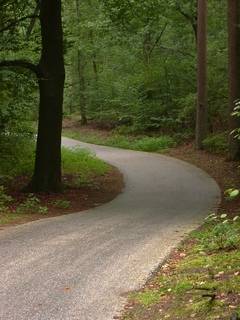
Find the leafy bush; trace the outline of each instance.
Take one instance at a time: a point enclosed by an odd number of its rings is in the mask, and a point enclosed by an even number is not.
[[[69,208],[71,204],[70,201],[61,199],[57,199],[59,200],[56,200],[52,203],[54,207],[62,209],[67,209]]]
[[[29,175],[33,172],[35,143],[32,138],[15,135],[8,136],[4,136],[0,136],[0,176],[7,176],[14,177],[20,175]]]
[[[219,218],[216,214],[212,214],[206,219],[209,224],[209,228],[208,232],[203,234],[203,236],[200,241],[203,249],[208,251],[236,249],[240,246],[240,232],[239,217],[237,216],[232,219],[228,218],[227,214],[222,214]]]
[[[43,206],[41,206],[40,201],[34,194],[29,194],[27,200],[26,200],[17,207],[16,212],[17,213],[19,214],[24,213],[24,214],[29,213],[36,213],[45,214],[48,212],[48,208]]]
[[[162,151],[169,148],[174,147],[176,144],[173,138],[172,138],[168,136],[163,136],[159,137],[145,137],[136,141],[135,141],[133,145],[135,150],[139,150],[143,151],[154,152]]]
[[[206,150],[213,153],[222,153],[227,151],[228,147],[227,134],[225,133],[222,133],[214,135],[208,137],[203,141],[203,145]]]
[[[176,99],[176,101],[175,102],[178,107],[178,113],[177,115],[179,120],[184,126],[184,132],[187,128],[191,128],[191,131],[195,130],[194,129],[195,124],[196,102],[196,94],[194,93],[190,93],[184,97]]]

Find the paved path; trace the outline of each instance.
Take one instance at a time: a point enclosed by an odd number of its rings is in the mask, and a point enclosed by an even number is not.
[[[164,156],[91,145],[90,149],[94,150],[98,156],[116,166],[124,173],[126,185],[124,192],[110,203],[83,213],[46,219],[0,231],[0,320],[110,320],[121,308],[124,301],[123,294],[142,285],[151,273],[188,231],[197,226],[204,216],[215,206],[219,199],[219,190],[215,182],[202,171],[184,162]],[[62,139],[65,146],[76,146],[78,142],[68,139]]]

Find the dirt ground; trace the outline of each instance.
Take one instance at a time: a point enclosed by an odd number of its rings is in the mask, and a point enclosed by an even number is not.
[[[34,195],[40,200],[40,206],[47,207],[48,211],[45,213],[36,213],[32,212],[15,215],[15,210],[19,204],[27,200],[28,194],[22,192],[22,186],[26,185],[26,178],[24,177],[19,178],[9,187],[8,194],[12,196],[13,200],[10,205],[10,212],[6,213],[0,211],[0,221],[5,219],[5,223],[0,224],[0,229],[5,228],[11,225],[17,225],[36,220],[79,212],[101,205],[114,199],[118,194],[122,192],[124,186],[123,175],[115,168],[113,166],[107,174],[93,178],[92,183],[87,186],[78,187],[70,186],[66,187],[62,193],[56,194],[50,194],[42,193]],[[67,201],[69,204],[67,208],[62,208],[53,204],[57,201]],[[63,179],[65,183],[71,178],[65,176]],[[10,217],[12,213],[14,217]]]

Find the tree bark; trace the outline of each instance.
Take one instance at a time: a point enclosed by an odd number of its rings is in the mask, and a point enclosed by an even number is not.
[[[203,145],[202,143],[207,133],[207,0],[198,0],[198,22],[197,51],[198,61],[197,82],[198,92],[196,122],[196,149],[202,149]]]
[[[78,76],[79,84],[79,97],[80,107],[81,123],[82,125],[86,125],[87,124],[86,107],[85,87],[84,68],[84,57],[79,48],[77,51]],[[80,7],[80,3],[79,0],[76,0],[76,9],[77,19],[78,23],[80,23],[81,17]]]
[[[30,186],[31,190],[35,192],[59,192],[61,189],[61,141],[63,102],[63,98],[65,75],[63,53],[63,35],[61,15],[61,0],[41,0],[40,5],[40,16],[42,43],[42,48],[41,57],[38,68],[39,72],[39,82],[40,96],[39,117],[38,132],[36,154],[35,167],[33,177]]]
[[[83,55],[82,55],[80,50],[78,49],[77,55],[78,63],[78,68],[79,86],[80,109],[81,121],[81,125],[85,125],[87,124],[86,109],[86,105],[85,88],[84,69],[84,60]]]
[[[240,127],[239,119],[231,115],[235,106],[236,101],[240,99],[240,26],[239,28],[240,20],[240,4],[239,0],[228,0],[228,22],[229,44],[229,126],[230,132]],[[240,145],[239,140],[235,139],[233,134],[229,134],[229,156],[230,160],[236,160],[240,159]]]

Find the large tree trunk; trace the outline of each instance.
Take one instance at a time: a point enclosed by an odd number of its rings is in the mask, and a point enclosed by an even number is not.
[[[57,192],[61,190],[61,142],[62,120],[63,96],[65,75],[63,53],[63,36],[61,16],[61,0],[41,0],[40,11],[40,15],[42,42],[42,51],[39,66],[39,80],[40,96],[39,119],[36,155],[34,174],[31,183],[32,192]]]
[[[206,136],[207,130],[207,0],[198,0],[198,35],[197,39],[198,71],[197,75],[198,95],[197,103],[196,130],[196,148],[201,150],[203,146],[202,143]]]
[[[240,99],[240,26],[240,4],[239,0],[228,0],[228,14],[229,36],[229,124],[230,132],[240,127],[239,120],[231,115],[235,106],[235,102]],[[229,137],[229,156],[231,160],[236,160],[240,159],[240,145],[239,140],[237,140],[232,133]]]

